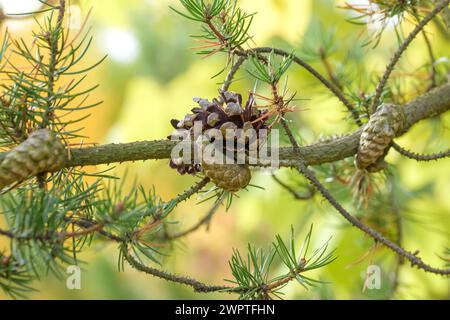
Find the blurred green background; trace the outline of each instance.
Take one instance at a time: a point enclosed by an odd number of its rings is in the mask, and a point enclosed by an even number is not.
[[[92,10],[88,24],[92,29],[95,44],[86,65],[108,53],[108,59],[89,76],[85,86],[97,83],[101,85],[90,99],[104,101],[85,122],[85,134],[95,143],[126,142],[164,138],[171,132],[170,119],[180,118],[194,106],[193,96],[212,98],[216,95],[220,78],[210,78],[225,66],[226,57],[222,54],[203,60],[190,48],[197,45],[189,36],[198,32],[198,25],[180,17],[169,9],[169,5],[178,5],[176,0],[84,0],[72,3],[70,9],[74,28]],[[163,260],[165,269],[194,277],[208,283],[222,283],[224,278],[231,279],[228,263],[233,247],[245,252],[248,242],[267,248],[277,233],[287,238],[292,224],[301,242],[310,224],[314,222],[313,249],[332,236],[331,247],[336,249],[337,261],[312,275],[330,283],[307,291],[294,282],[284,289],[286,299],[380,299],[389,298],[396,257],[382,247],[372,251],[373,242],[358,231],[350,227],[319,196],[308,202],[295,201],[265,173],[255,173],[252,183],[266,188],[241,192],[228,212],[221,208],[215,216],[208,231],[204,229],[175,244],[171,255]],[[315,0],[240,0],[240,5],[248,12],[257,12],[250,32],[259,46],[275,46],[305,54],[331,42],[330,61],[336,69],[346,75],[353,91],[365,90],[371,79],[382,72],[397,43],[392,29],[388,27],[378,48],[362,47],[365,27],[353,25],[345,21],[352,16],[350,12],[337,8],[345,1]],[[419,164],[391,152],[387,160],[396,165],[400,203],[404,220],[404,246],[411,251],[418,250],[425,261],[437,266],[444,265],[439,257],[449,245],[450,207],[450,160]],[[127,267],[123,274],[117,271],[117,248],[115,244],[99,241],[83,254],[82,291],[66,290],[65,280],[49,277],[33,284],[39,291],[30,295],[31,299],[167,299],[232,298],[232,296],[195,294],[188,288],[171,284],[134,271]],[[292,115],[306,145],[322,135],[346,133],[356,128],[344,120],[345,110],[336,99],[332,98],[304,71],[294,67],[289,75],[290,89],[298,92],[300,112]],[[147,188],[154,186],[162,199],[169,199],[188,187],[194,180],[189,176],[180,176],[168,167],[166,160],[117,165],[114,171],[120,177],[126,172]],[[413,269],[405,264],[401,269],[398,289],[394,297],[401,299],[450,299],[450,285],[448,279]],[[431,120],[420,124],[398,142],[417,151],[434,151],[444,149],[450,142],[448,114],[440,120]],[[419,37],[402,63],[401,71],[413,76],[397,81],[400,88],[408,88],[422,78],[427,57],[426,45]],[[174,217],[181,228],[191,226],[206,213],[210,204],[195,205],[194,200],[177,207]],[[363,290],[365,271],[370,264],[380,265],[382,272],[382,290]],[[449,44],[431,26],[428,30],[440,62],[445,69],[448,61]],[[5,25],[13,36],[29,38],[34,25],[32,19],[6,21]],[[37,1],[2,0],[6,13],[30,11]],[[232,89],[244,93],[253,88],[253,81],[242,71]],[[278,176],[295,185],[300,180],[292,171],[283,169],[278,172]],[[332,186],[338,197],[348,191]],[[311,61],[320,71],[325,69],[316,61]],[[0,249],[8,245],[1,238]],[[7,299],[0,291],[0,299]]]

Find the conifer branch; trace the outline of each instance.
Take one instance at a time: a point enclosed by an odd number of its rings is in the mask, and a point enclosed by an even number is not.
[[[296,252],[294,234],[294,229],[291,230],[291,239],[287,244],[278,234],[272,245],[272,250],[267,251],[260,249],[256,249],[250,245],[248,247],[247,261],[243,258],[239,251],[235,250],[229,264],[235,280],[226,280],[234,285],[232,286],[209,285],[192,278],[186,276],[182,276],[170,273],[157,268],[146,266],[139,258],[135,257],[131,254],[126,242],[121,245],[121,252],[123,257],[133,268],[164,280],[192,287],[194,291],[203,293],[214,292],[230,293],[239,294],[242,299],[272,299],[272,296],[279,297],[278,291],[288,283],[295,280],[306,288],[322,282],[302,275],[309,271],[321,268],[329,264],[335,260],[334,251],[327,253],[329,240],[326,242],[311,255],[307,255],[310,244],[312,232],[312,225],[303,242],[299,253]],[[289,269],[289,272],[280,276],[273,278],[270,277],[271,267],[275,258],[279,258],[284,265]]]
[[[279,185],[287,191],[297,200],[308,200],[313,198],[315,194],[315,190],[316,189],[312,188],[306,193],[301,193],[297,191],[292,187],[288,185],[282,181],[274,174],[273,173],[272,177]]]
[[[211,181],[210,178],[206,177],[201,180],[185,191],[167,203],[172,208],[176,206],[180,203],[185,201],[192,197],[194,195],[198,193]]]
[[[320,73],[309,64],[305,61],[296,55],[277,48],[263,47],[257,47],[259,48],[254,48],[247,51],[237,51],[236,54],[242,57],[248,57],[255,53],[259,54],[266,53],[264,54],[272,53],[286,58],[288,57],[292,57],[293,62],[300,66],[309,72],[313,76],[318,80],[335,96],[340,100],[352,115],[352,116],[359,125],[360,121],[357,112],[351,102],[346,98],[341,90],[335,85],[329,81]]]
[[[392,147],[394,149],[402,155],[408,158],[421,162],[426,162],[439,160],[441,159],[450,157],[450,149],[448,150],[437,153],[431,154],[422,154],[413,152],[402,147],[395,143],[394,144],[393,142]]]
[[[177,275],[166,272],[159,269],[147,266],[143,264],[130,254],[127,248],[124,245],[121,250],[121,251],[125,260],[129,263],[131,267],[137,270],[151,275],[155,277],[163,279],[167,281],[176,283],[192,287],[195,292],[205,293],[230,290],[233,287],[226,286],[210,285],[206,284],[194,279],[184,276]]]
[[[301,150],[286,121],[283,118],[282,124],[289,139],[300,159],[298,163],[297,170],[303,174],[308,180],[337,211],[352,225],[365,233],[376,241],[384,245],[393,251],[393,252],[409,261],[411,266],[415,266],[427,272],[442,275],[450,275],[450,269],[441,269],[435,268],[425,263],[415,254],[407,251],[394,242],[386,238],[382,234],[363,223],[347,211],[334,197],[330,192],[317,178],[314,173],[307,166],[305,162],[302,158]]]
[[[123,144],[112,144],[94,147],[78,148],[69,149],[70,156],[65,165],[66,168],[75,167],[125,162],[130,161],[153,160],[170,159],[172,149],[177,143],[167,140],[162,140],[158,141],[146,141]],[[357,151],[362,128],[360,128],[352,133],[325,143],[320,143],[307,146],[301,147],[301,152],[307,165],[315,165],[338,161],[353,156]],[[411,126],[418,122],[443,113],[450,109],[450,83],[441,86],[419,97],[404,105],[404,109],[406,116],[406,123],[402,134],[406,133]],[[284,167],[292,167],[297,164],[298,158],[292,148],[280,148],[279,152],[281,161],[280,165]],[[6,157],[7,153],[0,153],[0,163]]]
[[[306,288],[322,282],[305,276],[305,272],[321,268],[334,261],[333,252],[327,252],[329,240],[308,257],[312,226],[301,247],[301,252],[297,255],[293,228],[290,241],[285,243],[278,234],[270,250],[258,249],[249,244],[246,259],[235,249],[229,263],[233,277],[232,286],[210,285],[189,277],[174,274],[146,265],[146,260],[161,265],[159,258],[164,252],[160,251],[169,241],[186,236],[207,224],[225,199],[228,207],[237,189],[228,189],[220,184],[225,176],[239,177],[239,173],[225,171],[219,166],[208,171],[202,163],[205,177],[171,200],[164,202],[152,191],[148,192],[134,185],[128,194],[123,194],[123,184],[101,184],[107,175],[94,174],[99,180],[93,183],[85,183],[86,174],[75,167],[144,160],[170,159],[172,150],[177,143],[167,140],[138,142],[66,149],[50,145],[49,155],[59,151],[61,163],[49,157],[38,157],[41,143],[32,139],[38,127],[52,132],[62,140],[79,137],[78,129],[68,128],[85,118],[60,120],[71,112],[93,107],[98,104],[84,105],[88,95],[96,86],[80,92],[73,92],[85,78],[74,79],[60,87],[56,86],[62,75],[80,75],[88,72],[102,61],[77,71],[71,69],[83,59],[91,43],[87,36],[77,40],[82,31],[70,40],[63,27],[66,5],[66,0],[55,0],[55,5],[42,2],[50,8],[38,12],[52,12],[36,34],[31,47],[22,40],[14,40],[12,54],[21,57],[33,70],[27,73],[10,58],[6,62],[12,69],[0,72],[8,77],[0,101],[0,148],[9,152],[0,152],[1,188],[11,186],[1,194],[0,205],[8,230],[0,229],[0,236],[8,238],[10,257],[0,251],[0,289],[13,296],[20,296],[22,291],[30,290],[27,283],[49,270],[59,275],[62,263],[78,264],[77,253],[97,234],[119,244],[120,264],[127,262],[133,268],[159,278],[191,287],[197,292],[237,293],[241,299],[271,299],[278,296],[284,286],[294,280]],[[277,48],[249,46],[251,37],[248,33],[254,15],[242,11],[234,0],[180,0],[185,10],[178,13],[202,25],[202,34],[195,38],[204,43],[199,53],[207,57],[220,52],[227,54],[226,68],[230,67],[220,91],[223,99],[212,104],[227,120],[240,114],[222,110],[222,102],[233,111],[242,106],[242,95],[227,92],[237,73],[247,60],[256,69],[248,73],[271,87],[273,99],[267,98],[268,105],[258,105],[266,113],[254,116],[250,100],[248,112],[240,120],[253,124],[251,117],[267,117],[261,124],[270,128],[280,122],[290,142],[290,146],[278,150],[281,166],[294,168],[308,180],[311,194],[302,194],[273,175],[275,181],[298,200],[311,199],[316,189],[351,225],[397,254],[395,288],[401,264],[405,261],[422,270],[440,275],[450,275],[450,269],[438,269],[427,264],[419,257],[403,248],[402,218],[399,211],[394,212],[396,237],[385,235],[350,213],[321,182],[310,166],[336,162],[355,155],[358,151],[361,135],[366,126],[362,122],[355,101],[344,93],[344,87],[332,69],[324,52],[318,53],[328,75],[323,75],[299,56]],[[307,146],[300,146],[284,117],[292,110],[290,104],[295,98],[278,94],[279,82],[293,63],[302,67],[321,83],[348,109],[359,128],[347,135]],[[404,135],[415,123],[447,112],[450,108],[450,82],[433,89],[398,108],[403,117],[386,145],[384,157],[391,146],[403,155],[421,161],[439,160],[450,155],[448,151],[432,155],[420,155],[404,149],[392,141],[393,137]],[[412,13],[419,23],[400,46],[388,65],[376,89],[372,107],[374,112],[380,101],[386,85],[396,65],[410,44],[419,33],[423,33],[432,64],[431,87],[435,87],[437,83],[432,46],[424,30],[425,25],[449,4],[450,0],[442,1],[420,22],[415,5],[402,4],[398,14]],[[211,198],[218,198],[205,216],[189,229],[170,235],[167,231],[167,218],[180,203],[201,192],[212,181],[216,185]],[[271,267],[276,259],[287,269],[286,273],[271,278]],[[0,54],[0,61],[8,50],[9,39],[6,34]],[[23,180],[37,175],[41,188]],[[201,111],[192,111],[197,116],[211,116],[200,102]],[[385,16],[396,11],[397,5],[389,3]],[[31,158],[39,162],[39,167],[22,159]],[[248,173],[248,182],[250,178],[249,165],[241,165]],[[54,173],[49,178],[48,191],[46,172]],[[24,162],[33,170],[23,171]],[[19,178],[4,179],[9,173]],[[218,170],[223,175],[208,175]],[[389,200],[393,202],[394,196],[391,192]]]
[[[194,225],[191,227],[183,231],[173,234],[166,234],[165,233],[164,238],[168,240],[174,240],[182,238],[187,236],[193,233],[205,225],[206,225],[208,229],[212,218],[219,208],[222,203],[224,197],[223,193],[214,203],[212,207],[208,210],[207,214]]]

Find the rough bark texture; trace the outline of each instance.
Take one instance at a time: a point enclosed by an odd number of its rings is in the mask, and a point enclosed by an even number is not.
[[[159,140],[157,141],[147,141],[119,144],[111,144],[100,146],[85,148],[76,148],[70,149],[70,156],[64,167],[88,166],[93,165],[155,159],[170,159],[171,151],[177,142],[165,140]],[[359,142],[363,127],[350,134],[332,141],[306,146],[301,148],[301,152],[308,165],[315,165],[337,161],[355,155],[358,149]],[[404,105],[406,120],[405,126],[399,135],[406,133],[414,124],[420,121],[443,113],[450,109],[450,83],[439,87],[432,91],[419,97]],[[298,158],[293,149],[289,148],[281,148],[279,151],[281,166],[295,166]],[[0,163],[3,161],[8,153],[0,153]]]

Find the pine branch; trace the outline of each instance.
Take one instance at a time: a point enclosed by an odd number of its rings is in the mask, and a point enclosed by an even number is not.
[[[194,195],[198,193],[211,181],[209,177],[205,177],[197,183],[167,203],[168,207],[172,208],[176,207],[179,203],[186,201]]]
[[[52,232],[46,233],[42,235],[21,235],[16,233],[12,231],[8,231],[0,229],[0,234],[9,238],[21,241],[29,241],[27,240],[50,242],[58,242],[72,238],[77,237],[81,237],[89,235],[95,233],[102,233],[104,225],[100,223],[92,223],[88,225],[86,224],[77,224],[82,226],[82,230],[71,232]],[[70,222],[76,224],[78,223],[73,221]]]
[[[108,239],[119,243],[125,242],[128,240],[126,239],[108,232],[103,229],[103,225],[102,225],[95,221],[83,219],[71,219],[67,218],[67,222],[68,221],[72,224],[80,227],[86,229],[95,230],[93,231],[103,236]],[[97,226],[101,226],[102,227],[97,227]]]
[[[172,234],[165,234],[164,239],[170,240],[174,240],[182,238],[193,233],[199,229],[206,224],[207,228],[208,228],[212,218],[219,208],[222,203],[225,194],[223,193],[214,203],[212,207],[208,210],[207,214],[197,223],[191,227],[185,230],[178,233]]]
[[[233,64],[224,81],[222,85],[221,91],[225,92],[226,91],[228,90],[236,74],[242,65],[246,60],[249,57],[246,55],[239,57],[237,61]]]
[[[293,227],[291,227],[291,236],[289,241],[285,242],[280,235],[276,236],[272,246],[271,250],[257,249],[249,243],[248,248],[247,259],[244,259],[239,251],[235,250],[229,263],[235,280],[226,280],[236,285],[232,292],[239,293],[241,299],[272,299],[272,296],[280,298],[280,290],[291,281],[295,280],[306,289],[310,286],[323,283],[322,281],[313,279],[303,275],[309,271],[319,269],[333,262],[336,258],[333,251],[327,252],[330,239],[317,249],[310,255],[308,255],[312,233],[312,224],[310,229],[300,247],[300,252],[297,251]],[[280,260],[281,264],[288,270],[288,272],[272,279],[271,274],[271,269],[275,260]]]
[[[312,286],[323,282],[312,279],[303,275],[303,273],[313,270],[319,269],[329,264],[335,260],[334,251],[327,253],[329,241],[327,241],[311,255],[307,257],[312,231],[312,225],[301,247],[300,251],[297,256],[295,245],[294,230],[291,230],[291,238],[288,244],[278,235],[272,245],[272,249],[268,251],[257,249],[250,245],[248,247],[248,253],[246,262],[238,250],[234,250],[233,255],[229,263],[234,279],[235,280],[226,280],[234,285],[232,286],[225,286],[209,285],[192,278],[169,273],[160,269],[155,268],[144,265],[138,258],[131,255],[127,244],[123,243],[121,247],[121,255],[133,268],[164,280],[192,287],[195,292],[200,292],[204,293],[213,292],[232,293],[239,294],[241,299],[271,299],[271,295],[278,296],[278,291],[291,281],[296,279],[303,287]],[[279,258],[284,265],[288,268],[289,272],[280,276],[274,278],[270,278],[271,267],[275,257]]]
[[[273,53],[280,56],[285,57],[292,57],[293,62],[302,67],[306,70],[317,79],[335,96],[340,100],[352,115],[356,122],[359,124],[360,120],[356,110],[350,101],[347,99],[339,88],[329,81],[310,65],[299,57],[293,54],[280,49],[275,48],[263,47],[258,48],[254,48],[247,51],[237,51],[236,55],[247,57],[254,53],[260,54],[263,53]]]
[[[1,204],[10,230],[0,230],[0,235],[10,239],[12,257],[5,257],[0,253],[0,287],[7,291],[13,287],[4,286],[3,279],[21,282],[20,274],[26,266],[29,278],[39,277],[39,266],[58,271],[59,262],[77,263],[76,253],[83,248],[85,242],[97,234],[120,244],[121,262],[127,261],[133,268],[165,280],[189,286],[197,292],[219,292],[238,293],[243,298],[269,298],[291,281],[296,280],[305,287],[321,282],[303,276],[304,272],[320,268],[335,260],[331,253],[326,253],[328,242],[309,257],[305,257],[312,231],[306,236],[306,251],[297,257],[293,235],[289,247],[278,235],[269,253],[250,246],[246,262],[236,249],[230,262],[235,286],[216,286],[147,266],[140,259],[141,254],[157,264],[160,243],[152,242],[180,238],[193,232],[210,221],[226,194],[220,189],[214,196],[219,198],[205,217],[192,227],[178,234],[159,236],[167,223],[165,219],[179,203],[187,200],[199,192],[210,182],[210,178],[204,178],[170,201],[162,202],[153,192],[138,194],[145,201],[138,201],[137,187],[128,194],[122,196],[122,186],[106,187],[106,195],[98,198],[97,193],[101,189],[96,183],[91,186],[84,183],[82,173],[77,180],[72,177],[73,167],[152,159],[168,159],[176,143],[166,140],[139,142],[70,149],[63,169],[42,168],[38,173],[53,172],[51,190],[38,189],[31,185],[17,188],[4,197]],[[252,38],[248,34],[253,15],[242,12],[234,0],[193,1],[180,0],[187,12],[179,14],[202,23],[203,33],[200,37],[206,45],[199,48],[202,54],[211,55],[221,51],[228,54],[227,68],[234,61],[221,88],[227,91],[236,74],[246,60],[250,60],[258,69],[254,76],[270,84],[275,95],[273,106],[276,114],[291,142],[291,147],[280,149],[281,165],[296,168],[349,223],[396,253],[398,258],[397,271],[403,260],[410,261],[411,265],[435,274],[450,275],[450,269],[438,269],[424,263],[416,254],[406,251],[402,246],[402,227],[399,212],[396,218],[397,238],[394,242],[365,224],[346,210],[307,166],[337,161],[352,156],[357,152],[363,127],[357,110],[344,94],[343,87],[336,78],[324,55],[322,59],[328,72],[330,81],[298,56],[280,49],[264,47],[244,50],[242,46]],[[35,55],[23,40],[14,42],[16,54],[23,57],[27,63],[37,67],[30,73],[21,72],[17,66],[11,65],[12,71],[5,72],[11,85],[4,85],[5,93],[1,103],[4,110],[0,124],[4,131],[0,145],[13,151],[0,153],[0,170],[6,156],[13,154],[16,146],[38,127],[48,127],[65,138],[76,137],[77,131],[64,132],[67,126],[84,119],[62,122],[56,115],[55,110],[70,112],[92,107],[96,105],[83,106],[85,99],[77,106],[72,106],[74,99],[87,95],[94,87],[79,93],[72,92],[84,78],[74,80],[59,89],[55,85],[62,74],[75,75],[88,72],[97,65],[78,71],[69,70],[83,58],[91,42],[79,52],[86,38],[75,44],[78,35],[67,44],[68,35],[63,32],[63,22],[66,4],[65,0],[58,0],[59,5],[51,6],[52,14],[36,36],[36,52],[46,49],[47,55]],[[285,119],[284,98],[277,94],[277,83],[293,62],[305,69],[343,103],[361,128],[346,136],[310,146],[300,147]],[[402,106],[407,117],[399,135],[406,133],[415,123],[448,111],[450,107],[450,82]],[[409,45],[421,31],[424,35],[431,59],[434,60],[432,49],[423,27],[449,4],[450,0],[440,2],[434,10],[421,21],[396,52],[378,85],[373,106],[377,107],[392,71]],[[402,154],[426,161],[436,160],[449,155],[448,151],[435,155],[417,155],[394,144],[394,148]],[[269,269],[274,257],[278,257],[289,271],[270,280]],[[297,192],[274,176],[275,180],[298,199],[311,198]],[[2,275],[9,267],[10,259],[18,259],[12,274]],[[274,55],[283,59],[279,66],[272,65]],[[40,174],[40,185],[45,187],[46,177]],[[73,239],[72,248],[66,245],[66,239]],[[433,65],[432,85],[435,85],[435,70]],[[28,123],[22,121],[23,112]]]
[[[224,291],[232,289],[232,287],[226,286],[209,285],[188,277],[173,274],[163,271],[159,269],[146,266],[140,262],[134,257],[130,254],[127,247],[123,246],[121,250],[122,254],[125,259],[130,265],[133,268],[140,271],[165,280],[167,281],[185,285],[193,288],[195,292],[203,293],[207,293],[220,291]]]
[[[445,158],[450,157],[450,149],[448,150],[437,153],[431,154],[422,154],[413,152],[402,147],[395,143],[393,143],[392,146],[394,149],[402,155],[408,158],[418,161],[422,162],[426,162],[435,160],[439,160]]]
[[[143,160],[169,159],[171,155],[171,150],[177,143],[167,140],[162,140],[158,141],[147,141],[124,144],[112,144],[95,147],[81,148],[74,148],[70,149],[70,156],[65,165],[66,168],[84,166]],[[304,160],[307,165],[315,165],[333,162],[353,156],[357,151],[362,128],[360,128],[352,133],[329,142],[316,144],[300,148]],[[404,109],[406,116],[406,123],[405,128],[401,134],[406,133],[409,128],[418,122],[443,113],[450,109],[450,84],[445,84],[419,97],[404,105]],[[280,148],[279,152],[281,161],[280,165],[284,167],[293,167],[297,165],[298,157],[292,148]],[[0,153],[0,164],[7,154],[8,153]]]
[[[48,33],[44,35],[45,40],[47,41],[49,53],[49,62],[46,68],[48,69],[47,78],[47,103],[45,113],[44,111],[42,122],[40,128],[46,128],[49,124],[49,116],[53,113],[54,101],[56,97],[55,92],[55,82],[58,76],[56,72],[59,58],[62,53],[63,45],[63,40],[61,43],[61,48],[59,48],[61,36],[64,31],[62,26],[65,13],[66,5],[65,0],[60,0],[57,10],[58,14],[56,22],[53,33],[48,32]]]
[[[396,65],[399,61],[403,54],[411,43],[430,21],[434,19],[440,12],[450,4],[450,0],[442,0],[415,28],[408,36],[400,46],[393,56],[384,73],[376,89],[376,93],[373,101],[371,109],[372,113],[374,113],[380,102],[381,97],[388,80]]]
[[[288,185],[282,181],[274,174],[273,173],[272,177],[279,185],[287,191],[297,200],[308,200],[313,198],[315,194],[315,190],[316,189],[312,188],[306,193],[301,193],[297,191],[292,187]]]
[[[306,163],[302,158],[301,150],[286,121],[283,119],[281,123],[290,141],[294,148],[294,150],[301,160],[298,163],[297,170],[303,174],[309,181],[336,210],[352,225],[371,237],[377,242],[381,243],[393,251],[393,252],[409,261],[412,265],[431,273],[442,275],[450,275],[450,269],[441,269],[435,268],[425,263],[417,256],[413,253],[407,251],[394,242],[393,242],[385,237],[380,233],[363,223],[347,211],[333,196],[325,186],[320,182],[312,171],[307,167]]]

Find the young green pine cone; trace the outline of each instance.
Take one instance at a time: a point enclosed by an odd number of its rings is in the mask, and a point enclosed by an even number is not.
[[[373,171],[370,167],[378,163],[380,158],[385,157],[385,152],[391,143],[394,137],[402,130],[405,120],[405,116],[401,106],[390,104],[382,104],[371,117],[366,126],[365,126],[361,135],[360,142],[357,154],[355,158],[355,164],[358,169]]]
[[[247,165],[227,164],[206,164],[204,161],[202,164],[203,171],[207,177],[209,177],[214,184],[218,187],[230,192],[236,192],[246,187],[250,183],[251,177],[251,173],[249,168]]]
[[[43,129],[32,132],[25,141],[10,151],[5,158],[0,164],[0,189],[14,182],[22,181],[28,177],[36,175],[43,172],[54,171],[58,170],[62,168],[67,158],[65,147],[59,139],[49,129]]]

